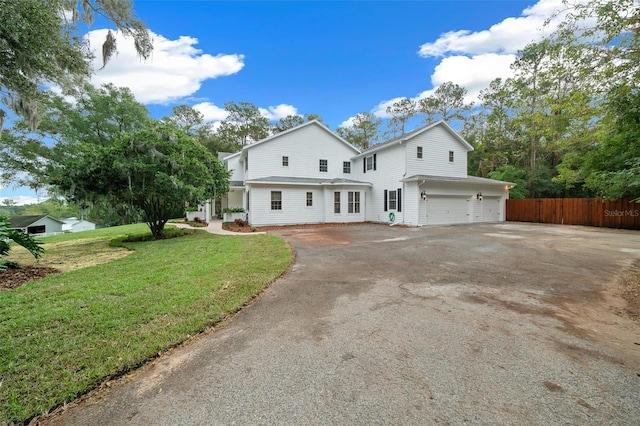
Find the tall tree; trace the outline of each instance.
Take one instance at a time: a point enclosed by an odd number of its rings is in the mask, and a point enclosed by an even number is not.
[[[274,127],[274,131],[277,133],[296,127],[304,123],[305,119],[299,115],[288,115],[288,116],[281,118],[278,122]]]
[[[269,135],[269,121],[261,113],[258,107],[249,102],[229,102],[225,104],[225,109],[228,113],[227,117],[221,124],[217,132],[218,137],[225,143],[234,147],[234,150],[240,149],[247,144],[263,139]]]
[[[392,116],[388,123],[388,131],[391,136],[398,136],[406,133],[406,125],[411,118],[415,116],[417,105],[414,100],[407,98],[402,98],[386,108],[386,113]]]
[[[425,115],[423,123],[430,124],[440,119],[448,122],[456,120],[463,121],[465,117],[464,113],[472,109],[473,104],[466,104],[464,98],[468,92],[465,88],[451,82],[445,82],[436,89],[432,95],[418,101],[417,110]]]
[[[315,120],[321,123],[323,123],[323,118],[321,115],[313,113],[308,113],[310,114],[305,114],[304,117],[305,121],[308,122]]]
[[[151,36],[142,22],[134,17],[130,0],[0,0],[0,88],[0,97],[5,105],[28,121],[32,128],[37,128],[41,111],[39,92],[42,86],[56,85],[65,90],[71,90],[78,85],[78,81],[91,74],[89,47],[78,37],[77,24],[81,22],[91,25],[96,14],[112,22],[118,30],[132,37],[138,54],[143,58],[148,58],[152,50]],[[103,64],[117,51],[114,34],[109,32],[102,48]],[[5,109],[0,109],[0,127],[7,113]]]
[[[173,106],[171,115],[164,119],[170,121],[180,129],[191,136],[196,136],[203,133],[207,133],[210,129],[210,126],[205,122],[203,113],[187,105],[182,104],[182,105]]]
[[[150,122],[147,109],[136,101],[129,89],[116,87],[109,84],[97,89],[87,83],[83,94],[73,103],[69,103],[62,98],[47,92],[47,97],[42,96],[42,104],[46,106],[38,129],[32,131],[26,120],[18,121],[11,128],[0,133],[0,163],[2,163],[2,179],[36,189],[44,186],[58,164],[75,155],[75,145],[88,143],[100,146],[107,146],[113,143],[119,135],[137,131],[146,127]]]
[[[336,129],[337,133],[346,140],[355,146],[361,149],[366,149],[379,140],[379,128],[383,120],[368,112],[360,112],[353,118],[351,127],[340,127]]]
[[[171,124],[158,122],[148,129],[119,136],[115,142],[107,147],[86,143],[78,146],[78,155],[61,165],[58,174],[52,177],[52,182],[68,199],[78,202],[106,200],[115,204],[126,205],[141,211],[154,237],[161,238],[167,220],[182,213],[185,203],[196,204],[227,192],[229,174],[222,163],[203,146]]]

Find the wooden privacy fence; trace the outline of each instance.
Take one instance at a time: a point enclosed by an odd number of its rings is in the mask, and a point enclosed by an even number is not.
[[[619,199],[614,201],[604,200],[600,198],[567,198],[561,199],[544,198],[542,199],[508,199],[506,205],[506,221],[514,221],[589,226],[640,230],[640,206],[639,199]]]

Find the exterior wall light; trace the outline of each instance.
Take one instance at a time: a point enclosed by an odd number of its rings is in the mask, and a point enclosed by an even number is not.
[[[426,201],[427,199],[427,195],[425,190],[422,190],[420,194],[421,200],[422,200]]]
[[[477,200],[480,200],[480,202],[483,198],[482,192],[478,192],[476,195]]]

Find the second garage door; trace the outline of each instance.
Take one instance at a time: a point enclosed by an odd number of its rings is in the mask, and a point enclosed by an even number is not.
[[[469,223],[470,214],[470,199],[466,197],[436,196],[431,196],[427,195],[426,221],[426,225],[445,224]]]

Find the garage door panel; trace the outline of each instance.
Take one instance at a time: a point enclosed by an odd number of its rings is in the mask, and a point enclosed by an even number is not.
[[[500,197],[485,197],[483,201],[483,209],[482,222],[494,222],[501,221],[501,215],[500,217],[501,210],[501,206]]]
[[[469,214],[470,202],[468,198],[459,197],[433,196],[427,196],[426,221],[427,224],[444,224],[469,223]]]

